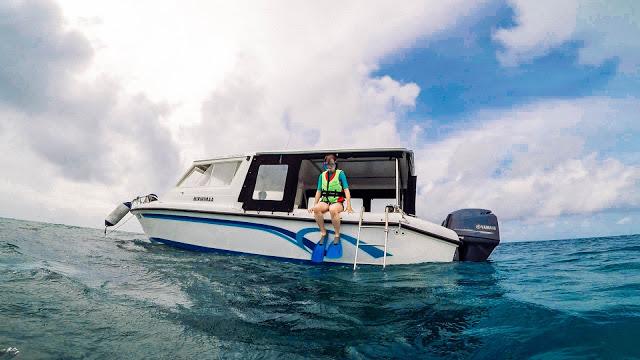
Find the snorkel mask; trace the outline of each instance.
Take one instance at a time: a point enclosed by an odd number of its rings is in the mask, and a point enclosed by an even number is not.
[[[325,170],[329,170],[333,172],[337,167],[337,161],[333,159],[331,159],[327,160],[325,156],[325,160],[323,162],[323,169]]]
[[[323,169],[326,170],[334,171],[335,170],[337,166],[337,162],[325,162],[327,161],[323,162]]]

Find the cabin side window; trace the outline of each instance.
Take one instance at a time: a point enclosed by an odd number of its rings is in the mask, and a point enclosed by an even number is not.
[[[284,192],[288,169],[288,165],[284,164],[279,164],[277,165],[260,165],[257,176],[254,190],[252,198],[254,200],[266,200],[281,201],[284,196]]]
[[[221,162],[213,164],[214,166],[210,180],[209,186],[219,187],[220,186],[229,186],[234,178],[240,164],[240,161],[233,161],[229,162]]]
[[[240,163],[239,161],[228,161],[224,162],[218,162],[214,163],[197,165],[193,167],[179,184],[178,187],[192,188],[193,187],[222,187],[230,185],[239,167]]]
[[[203,186],[207,183],[211,173],[212,164],[207,164],[203,165],[198,165],[193,167],[178,185],[180,187],[198,187]]]

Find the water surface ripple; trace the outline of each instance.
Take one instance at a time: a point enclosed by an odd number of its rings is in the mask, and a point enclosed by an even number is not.
[[[354,359],[377,358],[477,359],[492,358],[640,358],[640,235],[630,236],[501,244],[488,262],[393,266],[384,271],[376,267],[363,267],[354,272],[347,266],[312,266],[276,261],[262,257],[190,252],[147,241],[141,234],[116,233],[105,239],[100,230],[6,219],[0,219],[0,359],[79,358],[345,358]]]

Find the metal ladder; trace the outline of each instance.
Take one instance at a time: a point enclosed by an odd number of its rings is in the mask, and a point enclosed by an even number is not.
[[[354,272],[356,270],[358,257],[358,251],[360,246],[384,246],[383,263],[383,270],[386,266],[386,259],[388,244],[389,223],[388,218],[389,211],[389,207],[385,205],[384,226],[378,225],[362,225],[364,212],[364,207],[361,207],[358,229],[355,252],[353,268]],[[384,228],[384,244],[374,243],[364,244],[360,244],[360,237],[362,228]]]

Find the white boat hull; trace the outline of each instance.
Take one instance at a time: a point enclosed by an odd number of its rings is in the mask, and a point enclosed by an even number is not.
[[[224,251],[251,254],[302,261],[310,261],[312,251],[320,236],[319,229],[313,219],[298,217],[283,218],[279,217],[254,216],[183,210],[151,209],[133,209],[145,232],[150,239],[171,245],[199,251]],[[389,225],[388,249],[386,259],[386,265],[432,262],[453,262],[458,244],[456,240],[446,239],[436,235],[432,236],[401,225]],[[338,259],[325,258],[323,262],[353,265],[358,224],[343,223],[341,227],[341,237],[343,248],[343,256]],[[358,264],[383,265],[384,246],[361,246],[358,251]],[[363,228],[360,236],[361,244],[384,244],[384,230],[380,228]],[[332,240],[333,233],[331,224],[327,223],[326,227]]]

